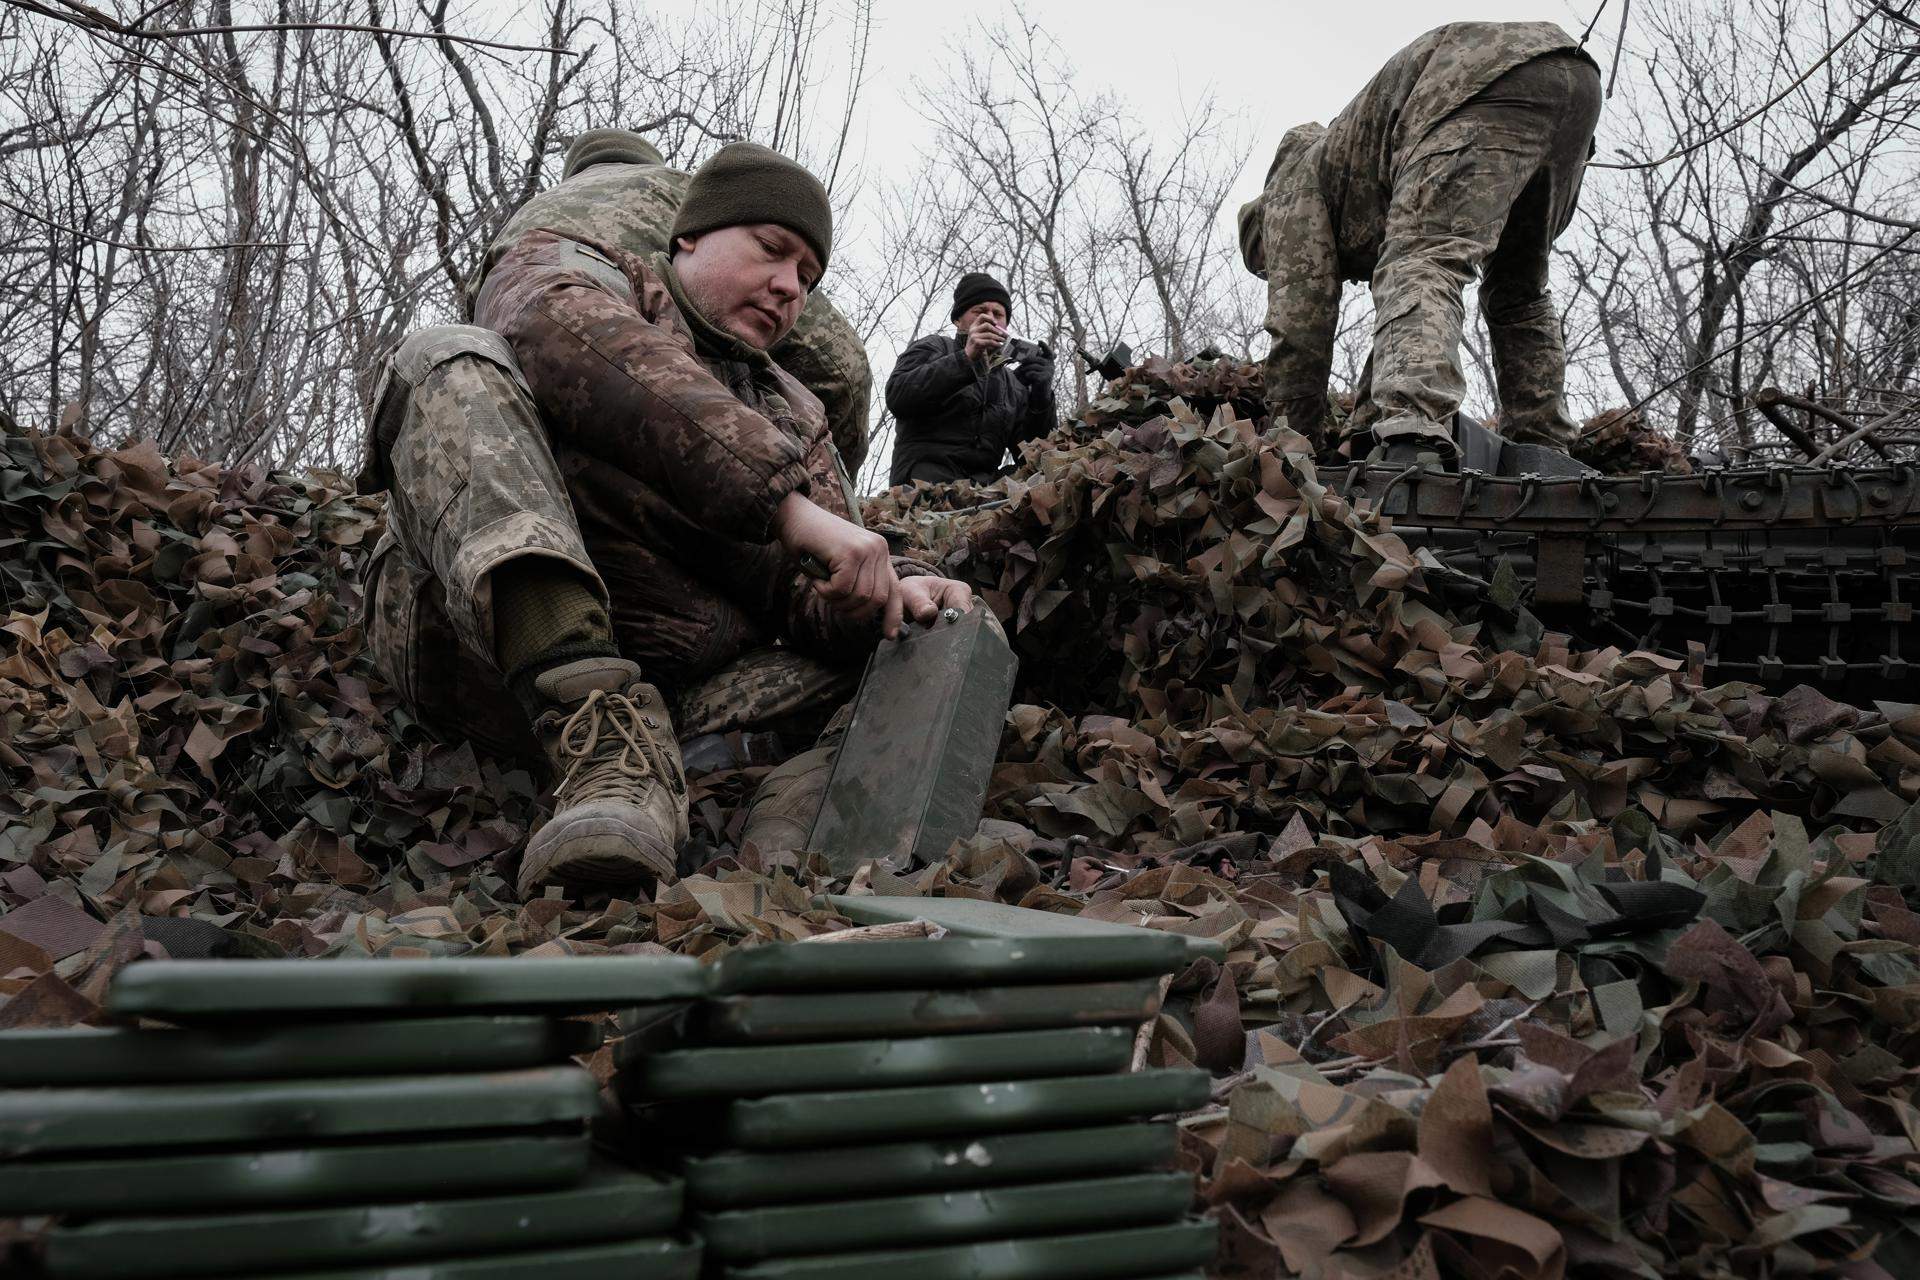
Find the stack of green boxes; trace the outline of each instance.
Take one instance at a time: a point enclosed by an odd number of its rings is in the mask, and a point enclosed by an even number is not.
[[[647,956],[568,959],[152,962],[129,966],[110,989],[109,1008],[139,1027],[0,1032],[0,1217],[49,1217],[37,1260],[49,1277],[221,1276],[470,1278],[696,1277],[700,1250],[677,1232],[684,1213],[680,1184],[594,1158],[588,1128],[599,1107],[596,1080],[570,1058],[599,1044],[599,1028],[565,1015],[650,1003],[660,1013],[705,990],[710,973],[695,962]]]
[[[693,1229],[705,1243],[709,1275],[744,1280],[899,1277],[921,1280],[1041,1280],[1045,1277],[1153,1277],[1195,1273],[1213,1255],[1213,1226],[1191,1218],[1192,1179],[1173,1171],[1176,1129],[1150,1117],[1196,1108],[1208,1098],[1208,1077],[1194,1071],[1130,1070],[1137,1027],[1157,1010],[1162,976],[1184,968],[1190,956],[1183,939],[1141,930],[1121,930],[1126,936],[806,943],[734,953],[715,966],[713,996],[632,1030],[616,1049],[617,1086],[652,1146],[678,1152]]]

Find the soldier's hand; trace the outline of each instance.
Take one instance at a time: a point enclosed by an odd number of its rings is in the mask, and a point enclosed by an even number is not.
[[[978,320],[969,331],[965,347],[967,360],[978,362],[993,352],[1000,350],[1006,339],[1005,331],[985,320]]]
[[[964,612],[973,605],[972,589],[967,585],[954,580],[931,576],[915,576],[900,580],[904,617],[917,624],[932,625],[942,610],[950,608]]]
[[[813,587],[836,614],[863,620],[883,610],[885,632],[890,635],[897,633],[901,615],[900,583],[892,566],[890,550],[884,538],[823,509],[802,494],[790,493],[782,501],[775,515],[774,531],[781,544],[796,557],[813,556],[825,570],[826,578],[816,580]]]

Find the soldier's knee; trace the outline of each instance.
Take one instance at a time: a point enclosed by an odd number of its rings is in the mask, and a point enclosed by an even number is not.
[[[1480,295],[1482,311],[1489,326],[1506,327],[1531,327],[1548,320],[1558,323],[1558,311],[1550,294],[1540,289],[1511,288],[1489,289],[1483,285]]]
[[[501,335],[477,325],[433,325],[412,332],[395,347],[388,359],[388,374],[413,387],[419,386],[433,369],[462,359],[477,359],[499,367],[518,380],[520,372],[511,348]]]
[[[499,408],[502,401],[525,403],[531,415],[531,394],[508,343],[499,333],[473,325],[436,325],[413,331],[387,354],[375,399],[370,429],[377,478],[382,487],[391,487],[394,481],[391,459],[396,442],[425,423],[466,414],[459,394],[448,396],[432,394],[450,371],[468,367],[478,375],[470,383],[473,394]]]

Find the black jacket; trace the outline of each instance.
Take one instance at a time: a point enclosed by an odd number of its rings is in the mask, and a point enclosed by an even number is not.
[[[966,359],[964,339],[944,333],[918,338],[901,353],[886,385],[886,402],[897,422],[889,483],[897,485],[920,479],[939,482],[967,478],[989,483],[998,473],[1004,453],[1025,441],[1047,435],[1057,423],[1050,379],[1037,389],[1028,385],[1014,365],[1002,363],[988,371]]]

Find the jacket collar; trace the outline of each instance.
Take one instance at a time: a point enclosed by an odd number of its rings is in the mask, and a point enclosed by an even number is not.
[[[698,309],[687,294],[669,255],[662,252],[654,254],[651,265],[664,284],[693,338],[696,352],[706,358],[741,362],[761,370],[773,363],[768,353],[745,342],[715,325]]]

